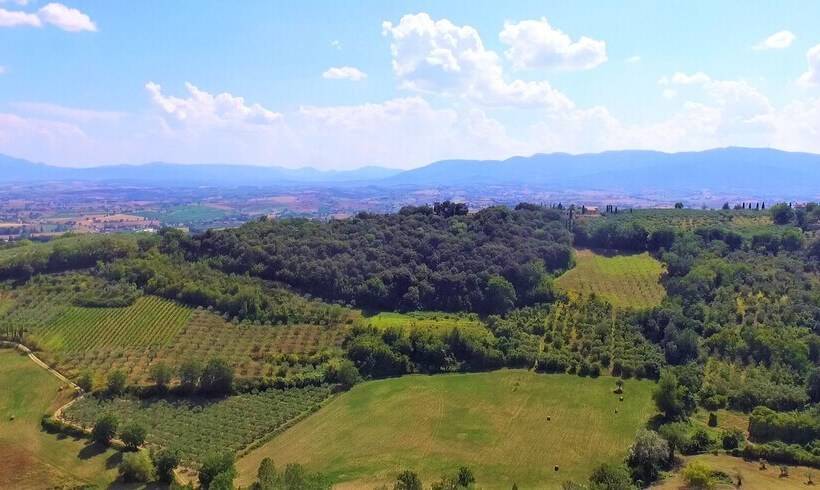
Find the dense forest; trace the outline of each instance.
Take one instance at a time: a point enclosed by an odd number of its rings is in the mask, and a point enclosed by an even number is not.
[[[550,275],[569,268],[572,260],[571,235],[564,226],[559,211],[523,204],[513,209],[501,207],[487,208],[473,214],[466,214],[466,207],[444,202],[435,206],[406,207],[396,214],[379,215],[362,213],[351,219],[322,222],[298,219],[286,220],[258,220],[236,229],[213,231],[180,240],[179,249],[190,260],[206,260],[213,267],[229,273],[245,273],[261,278],[283,282],[299,290],[332,302],[340,301],[363,308],[407,311],[414,310],[471,311],[483,313],[503,313],[512,308],[551,299]]]

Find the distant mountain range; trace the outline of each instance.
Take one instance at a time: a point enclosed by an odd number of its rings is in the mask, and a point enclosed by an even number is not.
[[[667,153],[654,151],[611,151],[602,153],[573,155],[564,153],[538,154],[528,157],[515,157],[504,160],[445,160],[407,171],[376,167],[366,167],[349,171],[323,171],[311,168],[294,169],[240,165],[214,164],[187,165],[164,163],[150,163],[142,165],[117,165],[78,169],[39,164],[0,155],[0,183],[60,181],[86,181],[178,186],[254,186],[304,184],[448,187],[486,185],[511,185],[561,189],[620,191],[630,193],[652,190],[746,192],[762,195],[789,195],[813,198],[820,196],[820,155],[764,149],[730,147],[696,152]]]

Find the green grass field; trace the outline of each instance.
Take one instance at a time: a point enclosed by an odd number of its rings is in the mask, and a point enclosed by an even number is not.
[[[86,444],[86,441],[45,433],[40,429],[40,421],[42,416],[68,401],[68,390],[58,391],[61,385],[59,381],[29,359],[12,350],[0,349],[0,488],[18,489],[71,488],[82,485],[93,485],[103,488],[109,485],[116,476],[116,466],[121,455],[115,451]]]
[[[503,370],[488,373],[427,376],[409,376],[361,384],[332,401],[318,412],[239,460],[239,485],[250,485],[262,458],[271,457],[279,468],[290,462],[304,463],[309,469],[328,473],[343,488],[372,488],[380,483],[388,483],[400,471],[407,468],[417,471],[428,486],[444,472],[454,472],[460,464],[469,466],[474,470],[479,488],[508,490],[515,481],[521,488],[557,488],[566,480],[584,480],[595,465],[623,457],[636,432],[654,412],[651,396],[652,382],[626,380],[624,402],[613,393],[615,379],[608,377],[593,379],[567,375],[543,375],[521,370]]]
[[[647,308],[660,304],[666,293],[659,281],[663,270],[663,265],[647,253],[627,255],[606,256],[585,249],[575,251],[576,266],[557,278],[554,284],[563,291],[587,295],[592,293],[618,307]]]
[[[182,223],[191,224],[205,223],[222,219],[231,214],[230,212],[223,209],[208,206],[192,205],[179,206],[158,211],[148,211],[135,213],[148,219],[158,220],[164,224],[178,224]]]

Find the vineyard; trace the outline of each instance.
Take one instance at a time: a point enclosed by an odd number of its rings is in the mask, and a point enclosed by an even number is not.
[[[619,307],[648,308],[660,304],[665,295],[665,291],[659,280],[663,272],[663,265],[647,253],[631,255],[621,255],[610,257],[597,254],[589,250],[577,250],[576,255],[576,266],[556,279],[555,283],[558,288],[567,292],[585,295],[593,294],[609,302],[614,306]]]
[[[129,398],[103,398],[85,397],[69,407],[64,414],[68,420],[90,428],[102,414],[114,414],[121,424],[137,423],[147,428],[147,441],[148,445],[178,449],[184,461],[189,464],[201,462],[206,455],[214,451],[229,450],[236,453],[261,440],[274,434],[293,419],[317,409],[331,393],[329,387],[311,387],[282,390],[273,389],[257,393],[249,393],[214,401],[186,398],[141,400]]]
[[[33,335],[44,349],[53,352],[73,352],[116,347],[143,347],[168,345],[175,337],[191,316],[191,310],[170,301],[154,297],[141,297],[131,306],[120,308],[101,308],[69,307],[46,325],[33,331]]]
[[[89,338],[85,350],[80,342],[77,349],[47,350],[42,354],[44,358],[70,377],[77,378],[85,369],[94,373],[97,383],[102,383],[106,374],[115,369],[125,370],[131,383],[149,384],[148,373],[152,364],[162,362],[175,366],[188,359],[222,358],[232,365],[238,378],[282,377],[314,371],[327,357],[338,352],[346,332],[345,328],[308,325],[277,326],[263,325],[235,325],[210,312],[199,310],[192,311],[165,300],[149,296],[142,298],[133,306],[122,310],[153,304],[156,310],[168,310],[166,318],[153,311],[151,322],[127,322],[128,312],[121,312],[121,320],[100,314],[107,324],[130,325],[130,330],[125,328],[116,337],[112,337],[104,330],[95,331],[98,336]],[[65,321],[45,328],[57,337],[68,338],[71,323]],[[70,311],[90,309],[72,307],[57,319],[73,318]],[[45,337],[45,345],[56,345],[49,337]]]

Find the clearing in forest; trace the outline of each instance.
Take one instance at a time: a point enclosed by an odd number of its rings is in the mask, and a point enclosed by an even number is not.
[[[122,456],[119,452],[69,437],[43,432],[40,424],[42,416],[68,401],[71,390],[66,389],[60,390],[61,382],[27,357],[11,349],[0,349],[0,488],[36,489],[41,488],[73,488],[87,485],[102,488],[106,487],[117,477],[116,466]]]
[[[414,375],[364,383],[341,395],[317,412],[238,461],[240,476],[237,483],[244,486],[252,482],[262,458],[271,457],[278,468],[297,461],[311,470],[325,472],[343,488],[371,488],[391,481],[404,468],[417,471],[427,486],[444,473],[454,473],[461,464],[473,468],[480,488],[510,488],[514,482],[521,488],[558,487],[566,480],[585,480],[594,466],[607,461],[616,461],[623,457],[636,432],[654,412],[651,396],[652,382],[626,380],[624,402],[613,393],[615,383],[612,377],[585,378],[569,375],[546,375],[520,370],[501,370],[496,372],[427,376]]]
[[[582,249],[575,252],[576,266],[557,278],[554,284],[563,291],[587,295],[594,294],[617,307],[648,308],[658,305],[664,299],[665,291],[659,280],[665,269],[661,263],[646,252],[639,254],[606,256],[587,249]]]

